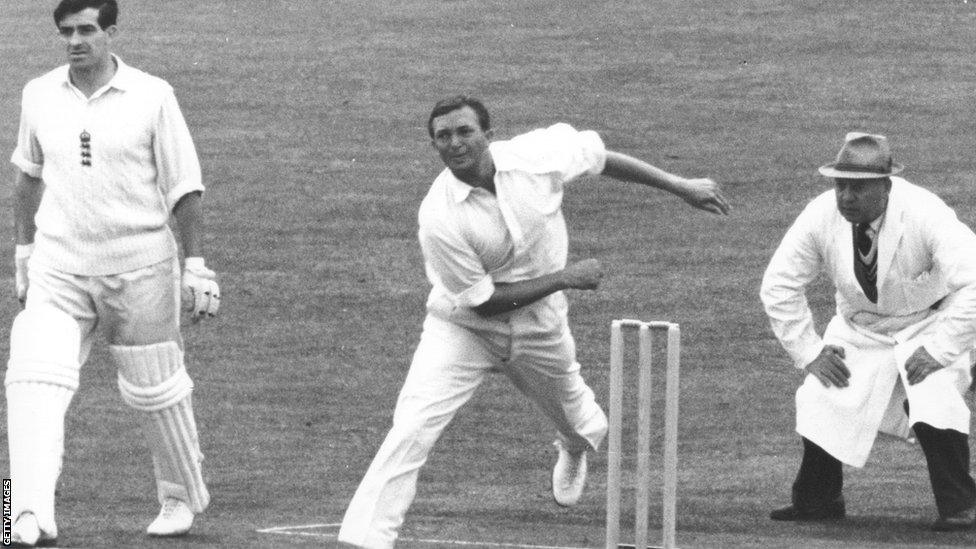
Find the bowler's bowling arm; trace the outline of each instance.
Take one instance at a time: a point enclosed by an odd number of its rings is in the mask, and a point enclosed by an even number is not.
[[[618,180],[632,182],[661,189],[676,195],[694,207],[718,214],[728,214],[730,207],[716,182],[707,178],[688,179],[665,171],[637,158],[619,152],[608,150],[602,175]]]

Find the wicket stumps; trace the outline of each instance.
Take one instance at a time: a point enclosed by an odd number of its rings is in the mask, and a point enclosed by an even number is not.
[[[647,547],[651,480],[650,463],[652,384],[652,331],[665,331],[667,335],[667,354],[664,439],[663,446],[664,461],[662,499],[663,514],[662,531],[662,548],[674,549],[676,524],[677,448],[677,431],[680,357],[680,329],[678,324],[660,321],[646,322],[638,320],[623,319],[611,321],[609,423],[608,450],[606,549],[630,546],[619,544],[620,528],[622,465],[622,440],[624,369],[624,329],[636,329],[638,336],[638,369],[637,458],[635,480],[635,539],[633,547],[643,549]]]

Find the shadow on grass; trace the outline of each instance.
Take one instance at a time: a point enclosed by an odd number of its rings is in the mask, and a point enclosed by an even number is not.
[[[788,523],[768,521],[764,529],[768,535],[784,538],[793,537],[798,540],[835,540],[841,545],[850,547],[860,543],[869,544],[891,544],[929,546],[934,545],[965,546],[972,547],[976,536],[973,531],[947,533],[929,531],[931,520],[917,517],[901,518],[892,516],[874,515],[850,516],[846,519],[839,521]]]

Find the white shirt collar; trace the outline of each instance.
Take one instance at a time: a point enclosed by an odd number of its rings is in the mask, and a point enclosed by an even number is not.
[[[133,82],[133,69],[126,64],[116,54],[111,54],[112,59],[116,62],[116,72],[107,84],[91,96],[96,97],[108,89],[113,88],[123,91],[130,89]],[[70,78],[69,65],[62,66],[61,77],[64,86],[73,87]]]
[[[448,180],[447,184],[452,197],[456,203],[464,202],[473,190],[475,188],[460,180],[447,170],[448,172]]]
[[[878,234],[887,214],[883,213],[881,215],[869,224],[870,228],[874,233],[874,234]]]
[[[476,189],[480,189],[482,188],[473,186],[462,181],[453,175],[449,169],[445,169],[447,180],[448,191],[456,204],[465,201]],[[490,191],[482,189],[485,192],[490,194]]]

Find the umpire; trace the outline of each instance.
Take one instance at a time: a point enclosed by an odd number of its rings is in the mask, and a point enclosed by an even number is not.
[[[938,516],[931,529],[941,531],[972,528],[976,511],[976,486],[970,474],[969,433],[970,412],[962,395],[970,383],[969,352],[976,339],[976,236],[937,195],[896,176],[903,168],[894,162],[885,136],[850,132],[834,163],[820,167],[820,174],[833,179],[835,188],[812,200],[789,229],[770,262],[762,282],[761,297],[775,333],[797,367],[808,374],[796,394],[796,430],[803,440],[803,458],[792,491],[792,505],[770,513],[773,520],[812,520],[839,519],[845,517],[842,464],[863,467],[879,430],[906,438],[913,429],[926,458]],[[821,272],[828,274],[836,289],[836,313],[820,338],[815,331],[811,311],[805,298],[805,288]]]

